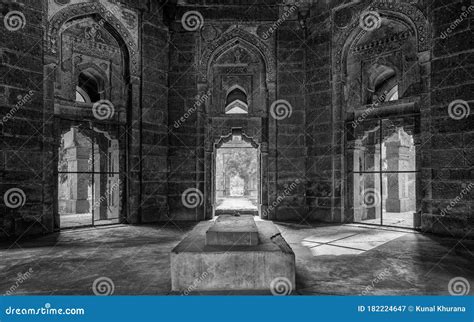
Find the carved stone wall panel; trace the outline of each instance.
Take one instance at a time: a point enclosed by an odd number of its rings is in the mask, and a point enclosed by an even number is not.
[[[246,28],[251,30],[245,30],[240,26],[238,27],[231,27],[225,31],[216,39],[210,42],[202,41],[200,48],[199,63],[198,67],[200,78],[200,82],[204,83],[207,82],[210,66],[214,64],[216,59],[217,59],[230,48],[242,43],[245,48],[256,50],[255,54],[263,58],[265,65],[266,78],[268,82],[275,82],[275,72],[276,64],[273,46],[270,46],[260,39],[256,34],[256,27],[250,28],[251,27]],[[220,28],[216,27],[218,31],[225,29],[221,26]]]
[[[345,56],[347,53],[345,48],[347,45],[351,46],[367,33],[360,26],[359,18],[364,11],[377,11],[383,19],[389,19],[407,24],[410,28],[410,32],[416,36],[417,46],[417,51],[422,52],[430,49],[430,39],[429,34],[430,30],[428,21],[424,14],[416,7],[410,3],[400,2],[396,2],[381,0],[377,0],[370,5],[365,7],[359,6],[355,6],[350,9],[348,8],[340,9],[352,13],[352,22],[342,29],[337,25],[333,28],[334,50],[334,62],[337,71],[342,71],[345,61]],[[339,20],[338,16],[343,14],[336,11],[334,14],[334,20]]]
[[[96,22],[103,28],[107,23],[117,33],[127,46],[130,63],[130,70],[133,75],[139,75],[139,65],[140,57],[138,27],[138,15],[133,11],[118,5],[117,0],[102,0],[92,3],[81,0],[72,0],[66,5],[59,4],[53,0],[49,0],[48,5],[48,25],[47,32],[45,36],[46,40],[45,49],[47,53],[56,56],[59,50],[59,42],[62,32],[69,27],[70,20],[76,18],[89,15],[99,14],[102,19]]]
[[[100,3],[118,19],[130,32],[134,36],[137,41],[138,39],[138,15],[135,11],[130,9],[126,7],[118,0],[96,0],[96,2]],[[91,2],[87,0],[48,0],[48,21],[56,14],[68,6],[72,5],[83,4],[85,3],[91,6]]]
[[[123,105],[125,100],[124,85],[123,77],[124,71],[124,65],[121,51],[118,42],[105,30],[97,29],[95,19],[88,17],[83,19],[79,19],[65,24],[64,29],[61,34],[62,39],[60,53],[61,71],[57,76],[59,80],[56,83],[56,94],[62,98],[71,101],[75,101],[75,91],[78,84],[79,74],[86,69],[90,69],[100,76],[100,78],[103,82],[103,91],[104,98],[110,99],[112,98],[117,107]]]

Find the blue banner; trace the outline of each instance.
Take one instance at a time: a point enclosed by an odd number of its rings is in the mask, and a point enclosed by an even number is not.
[[[473,305],[474,296],[425,296],[421,297],[409,296],[349,296],[345,297],[335,296],[200,296],[31,296],[1,296],[0,301],[0,322],[21,321],[95,321],[99,322],[112,321],[142,322],[149,321],[209,322],[240,321],[250,322],[281,321],[295,322],[302,321],[341,321],[345,322],[368,321],[417,321],[470,322],[474,321]]]

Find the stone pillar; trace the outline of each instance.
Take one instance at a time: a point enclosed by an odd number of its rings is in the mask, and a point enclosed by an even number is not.
[[[107,151],[105,140],[99,140],[100,142],[94,146],[94,163],[95,171],[101,173],[94,174],[94,220],[104,220],[108,219],[108,202],[107,179],[107,173],[105,173],[107,170],[107,159],[106,155]]]
[[[204,141],[204,163],[207,165],[203,168],[204,172],[204,184],[201,191],[203,192],[204,203],[203,214],[203,220],[212,219],[215,210],[216,202],[219,196],[218,191],[219,188],[217,183],[215,182],[217,177],[217,171],[218,167],[216,163],[217,159],[217,152],[214,148],[213,142],[209,138]],[[198,220],[202,220],[198,216]]]
[[[363,198],[361,186],[361,178],[363,178],[363,174],[358,173],[360,170],[360,159],[364,156],[365,148],[361,144],[361,142],[355,142],[352,146],[347,149],[349,158],[352,158],[352,162],[349,162],[349,164],[354,164],[352,169],[354,172],[352,178],[348,178],[348,184],[352,182],[352,189],[353,201],[352,205],[353,213],[353,221],[358,222],[362,220],[363,216]]]
[[[127,139],[128,151],[127,178],[127,186],[126,190],[127,194],[127,222],[131,224],[137,224],[142,222],[141,214],[142,212],[142,206],[144,202],[142,198],[142,167],[143,165],[141,151],[140,147],[142,143],[141,121],[142,117],[142,105],[140,101],[141,79],[137,76],[131,76],[129,85],[128,83],[126,88],[131,88],[130,106],[129,107],[131,110],[129,114],[131,118],[130,122],[131,126],[129,130],[130,135]]]
[[[409,178],[408,173],[387,173],[388,181],[388,187],[386,203],[386,211],[389,212],[398,212],[397,213],[410,211],[410,193],[415,194],[415,191],[409,192],[408,190]],[[392,141],[386,143],[387,171],[405,171],[410,170],[410,146],[406,145],[400,141]]]
[[[204,168],[205,181],[204,190],[204,194],[203,198],[207,201],[205,202],[204,215],[204,219],[212,219],[213,215],[214,208],[217,197],[217,191],[218,187],[213,177],[213,173],[213,169],[217,169],[214,164],[215,160],[215,153],[205,147],[204,155],[205,163],[211,165],[211,169]],[[214,174],[216,176],[218,174]]]
[[[364,199],[362,201],[366,209],[366,215],[364,219],[377,219],[381,217],[381,204],[380,173],[376,173],[370,174],[363,174],[364,178],[363,180],[364,184],[363,196],[360,196]],[[372,171],[376,171],[380,169],[380,146],[378,143],[374,143],[374,144],[367,147],[367,152],[365,155],[365,161],[367,165],[373,165]]]
[[[268,193],[268,170],[267,172],[268,166],[268,144],[262,143],[260,150],[260,170],[261,168],[260,175],[260,193],[259,195],[260,201],[259,205],[260,209],[259,209],[262,219],[269,219],[268,206],[269,202]]]
[[[91,211],[88,199],[88,185],[90,177],[86,174],[76,173],[68,173],[68,179],[69,197],[66,201],[66,211],[69,213],[74,213],[78,214],[87,213]],[[64,135],[67,165],[68,172],[88,172],[88,164],[90,152],[90,147],[86,146],[80,146],[76,144],[77,128],[70,128],[72,130]]]

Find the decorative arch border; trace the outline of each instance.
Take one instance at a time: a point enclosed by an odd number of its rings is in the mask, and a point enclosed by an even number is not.
[[[222,147],[222,145],[230,141],[232,141],[233,133],[234,135],[234,130],[231,130],[228,134],[220,137],[216,139],[214,145],[214,149],[218,149],[218,148]],[[243,131],[239,131],[239,133],[244,141],[251,144],[252,147],[258,149],[261,145],[257,142],[251,137],[245,134]]]
[[[231,93],[233,90],[238,89],[242,91],[245,95],[247,95],[247,91],[244,88],[237,84],[236,84],[234,85],[233,85],[227,89],[227,95]]]
[[[335,49],[336,60],[335,61],[337,72],[345,71],[345,63],[351,46],[359,40],[367,32],[360,27],[358,18],[363,11],[377,11],[381,16],[409,25],[411,30],[415,33],[419,53],[430,50],[431,40],[429,35],[430,29],[428,20],[421,10],[409,3],[397,3],[380,0],[378,0],[363,9],[354,12],[357,19],[353,19],[352,23],[341,33]]]
[[[198,69],[202,82],[206,82],[210,74],[210,69],[213,63],[225,52],[239,42],[242,42],[246,48],[255,52],[262,58],[265,66],[267,82],[274,82],[275,78],[276,62],[269,47],[262,42],[259,38],[239,28],[235,28],[223,34],[220,37],[204,50],[200,60]]]
[[[82,3],[70,5],[55,14],[48,23],[46,35],[46,49],[47,53],[56,56],[58,53],[60,36],[63,25],[72,19],[84,16],[97,14],[100,15],[121,38],[127,48],[130,61],[130,73],[134,75],[139,75],[139,67],[140,53],[138,44],[134,41],[132,36],[125,26],[108,10],[101,4],[96,2],[92,3],[86,2],[88,3]]]

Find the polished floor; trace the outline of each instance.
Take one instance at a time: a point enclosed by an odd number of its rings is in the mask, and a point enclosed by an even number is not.
[[[474,241],[437,237],[400,229],[388,229],[359,225],[332,225],[316,226],[276,223],[283,235],[296,254],[296,294],[309,295],[407,295],[440,294],[449,295],[448,288],[449,281],[456,277],[464,277],[474,287]],[[171,294],[169,251],[195,226],[195,223],[171,223],[147,226],[129,226],[121,225],[71,230],[60,233],[19,242],[6,242],[0,245],[0,294],[54,294],[92,294],[92,284],[98,277],[106,277],[112,280],[115,294]]]

